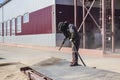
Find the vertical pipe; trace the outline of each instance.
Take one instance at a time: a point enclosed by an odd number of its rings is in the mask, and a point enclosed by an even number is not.
[[[102,0],[100,0],[99,5],[99,9],[100,7],[99,12],[99,25],[101,29],[102,27]]]
[[[105,52],[105,21],[106,23],[105,16],[105,0],[102,0],[102,49],[104,54]]]
[[[56,7],[56,0],[55,1],[55,3],[52,7],[52,33],[55,33],[57,36],[57,32],[56,29],[57,31],[57,27],[56,14],[57,16]],[[55,44],[53,45],[57,46],[58,42],[57,44],[57,38],[55,36]]]
[[[4,44],[4,32],[3,34],[4,30],[4,21],[3,23],[4,19],[4,7],[2,5],[1,9],[2,7],[2,26],[3,30],[2,28],[3,32],[2,30],[3,35],[2,37],[2,41]]]
[[[111,0],[111,4],[112,10],[111,9],[112,17],[112,52],[115,52],[115,43],[114,45],[115,39],[114,40],[115,31],[114,29],[115,25],[115,20],[114,22],[115,18],[114,20],[115,12],[115,7],[114,3],[115,5],[115,0]]]
[[[84,50],[86,46],[85,33],[85,19],[84,21],[85,13],[85,0],[83,0],[83,21],[84,19],[83,26],[83,46]]]
[[[52,7],[52,33],[56,33],[56,27],[57,29],[56,25],[57,27],[56,22],[57,24],[56,19],[56,2]]]
[[[74,24],[77,28],[77,0],[74,0]]]

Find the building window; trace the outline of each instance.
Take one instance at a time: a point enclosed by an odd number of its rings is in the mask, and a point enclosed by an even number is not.
[[[17,19],[17,33],[21,33],[21,16],[18,16]]]
[[[0,36],[2,36],[2,23],[0,23]]]
[[[10,21],[7,21],[7,35],[10,36]]]
[[[23,23],[28,23],[29,21],[29,13],[25,13],[23,16]]]
[[[7,25],[6,27],[6,22],[4,22],[4,36],[8,35],[6,34],[7,30],[6,32],[7,28],[6,30]]]
[[[16,18],[12,19],[12,35],[15,35],[15,19]]]

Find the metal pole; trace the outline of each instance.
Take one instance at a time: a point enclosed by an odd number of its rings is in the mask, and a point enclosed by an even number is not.
[[[77,0],[74,0],[74,24],[77,28]]]
[[[83,46],[84,50],[86,46],[85,47],[86,43],[86,42],[85,38],[86,40],[85,35],[85,19],[84,21],[85,13],[85,0],[83,0],[83,21],[84,19],[83,26]]]
[[[100,8],[99,13],[99,25],[101,29],[102,27],[102,0],[100,0],[99,7]]]
[[[52,8],[52,32],[55,33],[56,33],[56,6],[55,4]]]
[[[3,23],[4,19],[4,7],[2,5],[1,9],[2,7],[2,41],[4,44],[4,21]]]
[[[114,45],[115,39],[114,40],[115,31],[114,29],[115,25],[114,17],[115,15],[115,7],[114,3],[115,5],[115,0],[111,0],[111,4],[112,10],[111,9],[112,17],[112,52],[115,52],[115,43]]]
[[[95,2],[95,0],[94,0],[90,6],[88,10],[86,6],[82,1],[82,5],[84,5],[83,8],[84,6],[84,10],[88,11],[84,14],[84,16],[83,20],[78,30],[79,32],[82,27],[88,15],[90,15],[93,20],[94,21],[95,21],[95,23],[98,27],[98,25],[97,22],[96,22],[91,14],[90,12]]]
[[[105,22],[106,24],[105,15],[105,0],[102,0],[102,33],[101,31],[102,35],[102,48],[104,54],[105,52]]]

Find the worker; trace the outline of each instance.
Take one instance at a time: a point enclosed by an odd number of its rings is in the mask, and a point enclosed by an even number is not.
[[[69,39],[70,42],[72,46],[72,61],[70,65],[71,66],[78,66],[78,53],[77,53],[79,49],[80,41],[80,37],[78,32],[76,28],[76,26],[74,26],[74,25],[69,23],[66,21],[62,22],[59,22],[58,27],[59,31],[61,31],[65,37],[64,40]]]

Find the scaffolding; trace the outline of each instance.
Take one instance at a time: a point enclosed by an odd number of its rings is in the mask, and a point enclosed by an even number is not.
[[[86,32],[85,30],[86,26],[85,24],[87,16],[89,15],[97,27],[101,32],[102,38],[102,49],[104,54],[106,51],[110,51],[113,52],[115,51],[114,44],[114,23],[115,25],[114,20],[114,11],[115,13],[114,8],[114,0],[83,0],[79,0],[82,5],[83,19],[78,29],[79,32],[81,28],[82,30],[83,28],[82,32],[83,30],[83,48],[85,48],[86,44],[85,39],[86,41]],[[93,16],[90,12],[93,7],[93,5],[94,5],[96,1],[99,1],[99,22],[96,21]],[[77,14],[78,16],[77,11],[77,4],[78,0],[74,0],[74,22],[76,26],[77,24]],[[89,2],[89,9],[87,6]]]

